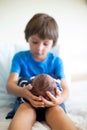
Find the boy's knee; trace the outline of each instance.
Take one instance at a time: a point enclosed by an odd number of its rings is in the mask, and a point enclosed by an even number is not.
[[[17,113],[19,113],[24,114],[28,116],[28,115],[33,114],[36,115],[35,111],[31,106],[30,104],[26,103],[22,103],[19,107],[17,111]],[[28,114],[28,113],[29,113],[30,114]]]
[[[60,106],[56,106],[54,107],[48,108],[45,115],[45,118],[47,122],[47,124],[51,126],[52,128],[52,124],[57,120],[60,119],[61,116],[64,115],[65,112],[64,111],[62,107]]]
[[[64,111],[62,107],[60,106],[53,106],[55,107],[51,107],[47,109],[46,114],[46,118],[48,116],[52,116],[56,114],[57,113],[62,114],[60,113],[64,113]]]

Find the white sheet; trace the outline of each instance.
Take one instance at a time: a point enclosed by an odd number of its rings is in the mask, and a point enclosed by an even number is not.
[[[70,97],[68,103],[68,114],[70,117],[78,127],[80,130],[87,130],[87,79],[86,81],[82,81],[76,82],[71,83],[70,92]]]

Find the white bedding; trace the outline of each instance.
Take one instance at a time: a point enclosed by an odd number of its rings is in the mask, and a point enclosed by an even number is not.
[[[68,104],[68,108],[69,106],[68,110],[68,114],[70,117],[78,127],[80,130],[87,130],[87,80],[84,81],[74,82],[71,84],[70,91],[70,98]]]
[[[10,44],[0,44],[0,130],[7,130],[7,128],[10,122],[10,120],[6,120],[5,118],[6,114],[10,111],[12,102],[13,102],[14,98],[12,95],[8,95],[6,89],[6,83],[9,72],[12,56],[13,56],[15,52],[24,49],[28,48],[26,46],[25,48],[23,44],[23,46],[15,44],[16,45]],[[87,93],[87,81],[82,81],[78,82],[75,82],[71,83],[70,88],[70,97],[68,101],[66,103],[67,109],[67,113],[77,126],[82,130],[87,130]],[[36,122],[33,127],[32,130],[50,130],[50,129],[44,122],[42,123]]]

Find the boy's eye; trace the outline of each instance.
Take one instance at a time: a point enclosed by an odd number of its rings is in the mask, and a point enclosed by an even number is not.
[[[44,43],[45,46],[48,46],[48,43]]]
[[[39,42],[36,41],[32,41],[32,43],[37,44]]]

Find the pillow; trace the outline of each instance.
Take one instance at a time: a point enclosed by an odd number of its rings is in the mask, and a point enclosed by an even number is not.
[[[18,51],[23,50],[28,48],[27,45],[26,43],[26,45],[10,44],[11,43],[7,44],[3,43],[4,44],[0,44],[0,107],[5,106],[12,104],[14,99],[15,99],[15,96],[12,95],[7,93],[6,86],[7,79],[10,71],[11,61],[14,54]]]

